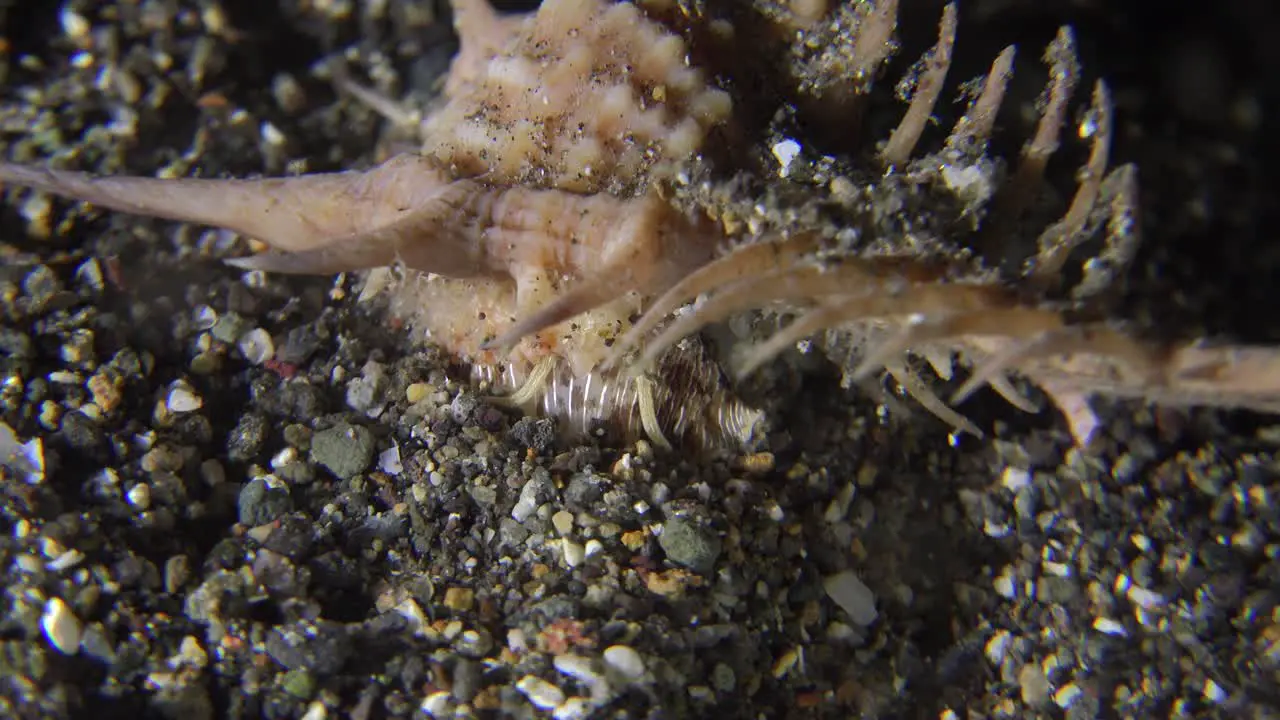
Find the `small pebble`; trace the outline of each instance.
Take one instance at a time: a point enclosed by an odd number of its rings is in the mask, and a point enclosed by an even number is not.
[[[299,112],[306,106],[306,98],[303,88],[293,76],[286,73],[280,73],[273,78],[272,87],[272,94],[279,107],[286,112],[291,114]]]
[[[561,510],[552,516],[552,523],[558,533],[562,536],[568,535],[571,531],[573,527],[573,514],[565,510]]]
[[[1018,679],[1022,702],[1031,707],[1040,707],[1046,704],[1049,698],[1051,688],[1043,670],[1038,663],[1031,662],[1026,664],[1019,670]]]
[[[419,706],[421,711],[432,718],[452,718],[454,715],[454,706],[451,695],[448,691],[438,691],[428,695]]]
[[[877,619],[878,615],[875,605],[875,595],[858,577],[853,571],[847,570],[827,577],[823,584],[828,596],[848,614],[855,624],[865,626],[872,624]]]
[[[594,687],[605,681],[604,676],[597,672],[593,666],[591,659],[579,655],[566,654],[556,656],[553,661],[554,667],[560,672],[586,685]]]
[[[519,691],[527,697],[530,702],[540,709],[551,710],[562,704],[566,698],[565,693],[558,687],[534,675],[526,675],[519,680],[516,686]]]
[[[714,567],[722,548],[720,539],[713,530],[702,525],[692,518],[672,517],[664,524],[662,533],[659,537],[659,543],[669,560],[699,573],[710,572]]]
[[[378,469],[391,476],[398,476],[404,471],[399,446],[394,445],[378,455]]]
[[[127,494],[128,501],[131,506],[140,511],[144,511],[150,508],[151,504],[151,487],[146,483],[139,483],[130,488]]]
[[[1203,695],[1205,700],[1213,704],[1220,704],[1227,700],[1229,696],[1227,692],[1211,678],[1206,678],[1203,690]]]
[[[171,388],[166,401],[167,408],[173,413],[186,413],[198,410],[203,406],[203,399],[189,386],[184,383],[178,383]]]
[[[1003,661],[1013,641],[1013,636],[1006,630],[998,630],[985,645],[984,653],[991,664],[998,667]]]
[[[645,672],[644,660],[638,651],[627,645],[614,645],[605,649],[603,655],[604,661],[608,667],[627,679],[633,681],[642,678]]]
[[[371,431],[362,426],[343,422],[325,430],[315,433],[312,439],[310,455],[313,461],[323,466],[340,479],[351,479],[363,473],[371,464],[375,449],[375,439]]]
[[[568,538],[562,538],[561,543],[563,558],[566,565],[571,568],[577,567],[582,563],[585,558],[585,548],[580,544],[573,541]]]
[[[1082,689],[1073,683],[1068,683],[1061,688],[1054,694],[1053,699],[1055,704],[1064,709],[1070,708],[1080,697],[1083,693]]]
[[[78,651],[82,633],[82,626],[80,620],[61,598],[53,597],[46,601],[41,619],[41,626],[51,645],[60,652],[67,655],[75,655]]]
[[[244,333],[248,322],[235,313],[227,313],[218,317],[210,331],[213,337],[220,342],[230,345],[237,342]]]
[[[84,16],[68,7],[64,7],[60,14],[60,21],[64,33],[70,38],[78,40],[86,37],[89,33],[91,29],[91,24]]]
[[[275,351],[274,343],[270,333],[261,328],[256,328],[245,333],[238,341],[237,345],[243,357],[250,363],[254,365],[262,365],[274,357]]]
[[[1109,635],[1118,636],[1125,636],[1127,632],[1123,625],[1115,620],[1104,617],[1097,617],[1094,621],[1093,626],[1095,630]]]
[[[593,703],[586,698],[578,697],[571,697],[554,709],[553,716],[554,720],[585,720],[591,716],[594,709]]]
[[[466,611],[470,610],[474,603],[474,591],[468,588],[460,587],[451,587],[446,590],[444,598],[444,604],[451,609],[458,611]]]

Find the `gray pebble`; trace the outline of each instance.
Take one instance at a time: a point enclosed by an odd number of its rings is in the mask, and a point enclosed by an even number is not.
[[[659,537],[659,543],[670,561],[701,573],[712,571],[722,548],[721,540],[713,530],[702,525],[692,518],[680,517],[673,517],[664,524],[663,532]]]
[[[481,667],[479,663],[465,658],[459,658],[454,667],[452,679],[453,683],[451,693],[458,701],[466,703],[471,701],[479,691],[481,680]]]
[[[0,328],[0,353],[15,359],[29,359],[35,356],[34,344],[27,334],[11,328]]]
[[[517,522],[523,522],[531,517],[535,510],[543,503],[554,497],[555,488],[549,473],[540,467],[521,489],[519,499],[512,510],[511,515]]]
[[[386,384],[386,375],[381,365],[371,362],[364,367],[364,374],[351,380],[347,385],[346,402],[349,407],[371,417],[376,417],[381,411],[385,404],[383,397]]]
[[[608,482],[608,478],[603,478],[592,473],[578,473],[571,479],[565,491],[565,501],[568,506],[577,509],[586,509],[603,498],[604,490]]]
[[[62,284],[53,270],[46,266],[40,265],[31,270],[23,280],[23,289],[33,302],[35,308],[41,308],[62,290]]]
[[[214,707],[206,688],[198,684],[189,684],[162,688],[150,701],[150,705],[156,716],[172,720],[210,720],[215,717]]]
[[[498,533],[500,546],[508,548],[520,548],[532,533],[516,520],[511,518],[504,518],[500,521]]]
[[[311,442],[311,460],[326,468],[340,479],[350,479],[365,471],[371,464],[375,449],[375,437],[366,427],[344,423],[339,423],[333,427],[316,433]]]
[[[218,318],[210,332],[213,337],[220,342],[227,344],[235,344],[243,333],[248,329],[248,322],[235,313],[226,313]]]
[[[251,481],[241,490],[238,501],[239,520],[242,524],[253,527],[269,523],[286,514],[292,510],[292,501],[286,489],[278,487],[272,487],[264,480],[260,478]]]
[[[266,653],[282,666],[290,670],[305,669],[316,675],[330,675],[341,670],[352,651],[351,640],[344,627],[336,623],[322,622],[312,624],[303,622],[282,626],[273,631],[266,640]]]
[[[246,462],[252,460],[260,451],[269,431],[269,425],[267,420],[263,415],[255,413],[249,413],[242,416],[234,429],[229,433],[227,441],[228,458],[235,462]]]
[[[304,362],[320,348],[321,340],[313,326],[309,325],[294,328],[287,333],[276,353],[276,358],[282,362],[300,364]]]
[[[717,663],[712,671],[711,678],[713,686],[719,691],[725,693],[729,693],[734,691],[736,687],[736,674],[730,666],[724,663]]]
[[[458,394],[451,403],[450,410],[451,416],[455,422],[464,423],[470,418],[480,404],[478,399],[475,395],[465,392]]]
[[[523,417],[514,424],[509,433],[511,439],[520,446],[531,448],[536,452],[542,453],[552,446],[556,438],[556,428],[554,420],[548,418],[538,419]]]
[[[69,446],[82,452],[92,452],[100,448],[105,440],[100,427],[82,413],[78,412],[68,412],[61,419],[60,431],[62,436]]]

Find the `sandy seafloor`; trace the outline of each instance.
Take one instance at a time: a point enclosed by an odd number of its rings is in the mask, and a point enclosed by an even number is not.
[[[695,462],[641,446],[607,447],[557,442],[548,422],[519,418],[484,402],[434,350],[411,347],[375,307],[355,307],[356,279],[249,278],[215,261],[245,247],[225,234],[96,211],[7,191],[0,218],[0,416],[31,458],[0,470],[0,716],[29,718],[622,717],[1280,717],[1280,421],[1241,413],[1168,410],[1101,402],[1104,430],[1088,451],[1074,450],[1056,414],[1024,415],[986,396],[964,407],[993,434],[949,443],[947,429],[923,411],[882,413],[866,394],[843,390],[821,363],[778,365],[788,397],[774,409],[770,462],[758,455]],[[68,2],[1,2],[0,129],[9,158],[113,172],[217,177],[368,166],[383,123],[314,72],[324,58],[346,51],[357,75],[424,89],[449,60],[449,33],[422,2],[124,0]],[[1137,302],[1169,329],[1263,342],[1280,338],[1270,277],[1274,269],[1275,12],[1265,2],[1109,3],[984,1],[963,5],[961,43],[1024,43],[1030,59],[1061,20],[1077,21],[1085,65],[1113,79],[1118,108],[1117,156],[1142,163],[1147,240],[1135,271]],[[876,616],[832,602],[823,580],[852,571],[873,594]],[[277,361],[255,366],[265,334]],[[935,19],[937,2],[903,5]]]

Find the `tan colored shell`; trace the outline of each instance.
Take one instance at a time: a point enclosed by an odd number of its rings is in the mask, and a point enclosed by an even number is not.
[[[424,122],[425,152],[465,176],[478,176],[493,184],[522,184],[588,193],[643,188],[650,173],[683,162],[699,151],[709,130],[728,119],[731,107],[728,94],[710,85],[702,72],[688,66],[684,39],[645,17],[636,5],[595,0],[545,0],[537,12],[521,19],[498,18],[483,0],[458,0],[456,24],[464,47],[452,70],[447,88],[448,103]]]

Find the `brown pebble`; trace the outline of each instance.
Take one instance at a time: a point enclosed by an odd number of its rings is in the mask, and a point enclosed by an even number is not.
[[[622,544],[633,552],[638,550],[644,546],[645,542],[645,533],[638,530],[634,530],[623,533],[621,537]]]
[[[444,604],[449,608],[456,611],[468,611],[474,606],[475,595],[472,589],[460,587],[451,587],[446,590],[444,598]]]

